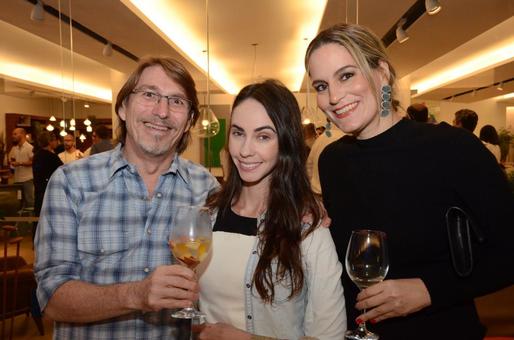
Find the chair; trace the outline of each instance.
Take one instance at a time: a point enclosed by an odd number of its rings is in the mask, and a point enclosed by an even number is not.
[[[8,323],[8,319],[10,319],[9,339],[13,339],[14,323],[14,317],[21,314],[29,314],[33,308],[32,297],[36,287],[36,283],[32,265],[30,265],[19,255],[20,251],[20,244],[23,238],[21,237],[10,238],[11,233],[17,231],[17,228],[13,226],[2,226],[3,232],[4,250],[3,257],[0,258],[0,270],[2,271],[1,282],[2,292],[0,301],[1,311],[1,339],[6,339],[6,327]],[[34,315],[37,313],[32,313],[37,327],[40,334],[44,336],[44,330],[42,320],[40,315]],[[12,245],[16,245],[16,256],[8,256],[8,248]]]

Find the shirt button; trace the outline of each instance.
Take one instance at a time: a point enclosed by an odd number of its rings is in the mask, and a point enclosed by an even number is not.
[[[99,251],[102,253],[106,252],[105,251],[103,248]]]
[[[144,267],[144,272],[147,273],[151,270],[147,267],[145,269]]]
[[[252,250],[252,254],[257,254],[257,251],[254,250],[253,252]]]
[[[149,234],[151,234],[151,229],[148,229],[147,232]]]
[[[248,282],[246,285],[247,288],[250,288],[251,286]]]
[[[158,192],[156,195],[157,198],[161,198],[162,197],[162,193]]]
[[[252,318],[252,316],[251,315],[247,315],[247,319],[251,320]]]

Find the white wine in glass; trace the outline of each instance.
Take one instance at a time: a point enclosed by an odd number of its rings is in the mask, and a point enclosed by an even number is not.
[[[191,206],[179,206],[174,216],[168,243],[175,258],[182,264],[193,270],[207,257],[211,246],[212,238],[212,230],[209,210],[205,207]],[[192,307],[188,307],[171,314],[175,318],[190,319],[204,316],[204,314]]]
[[[389,262],[388,249],[386,235],[384,232],[375,230],[356,230],[352,232],[347,249],[345,263],[347,273],[351,280],[357,285],[360,290],[364,289],[383,280],[387,274],[389,267]],[[346,339],[355,340],[378,340],[380,336],[367,330],[365,322],[362,322],[356,330],[348,330],[345,335]]]

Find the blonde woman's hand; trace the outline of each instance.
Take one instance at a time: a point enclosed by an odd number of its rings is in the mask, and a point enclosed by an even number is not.
[[[357,323],[368,321],[375,323],[390,318],[409,315],[431,305],[431,300],[430,295],[423,281],[419,278],[409,279],[386,280],[369,287],[360,292],[357,296],[357,302],[355,307],[360,310],[366,309],[366,313],[359,315],[356,320]]]

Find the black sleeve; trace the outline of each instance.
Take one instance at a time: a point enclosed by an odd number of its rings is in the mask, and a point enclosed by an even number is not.
[[[458,277],[449,265],[435,265],[430,274],[422,278],[431,295],[433,308],[443,307],[454,304],[493,292],[514,283],[514,195],[510,191],[506,176],[498,165],[494,157],[475,136],[468,133],[457,136],[448,147],[444,161],[447,166],[441,166],[442,171],[446,172],[448,184],[454,192],[455,197],[461,202],[462,208],[473,216],[486,239],[485,243],[477,246],[474,251],[475,265],[471,275],[465,278]]]

